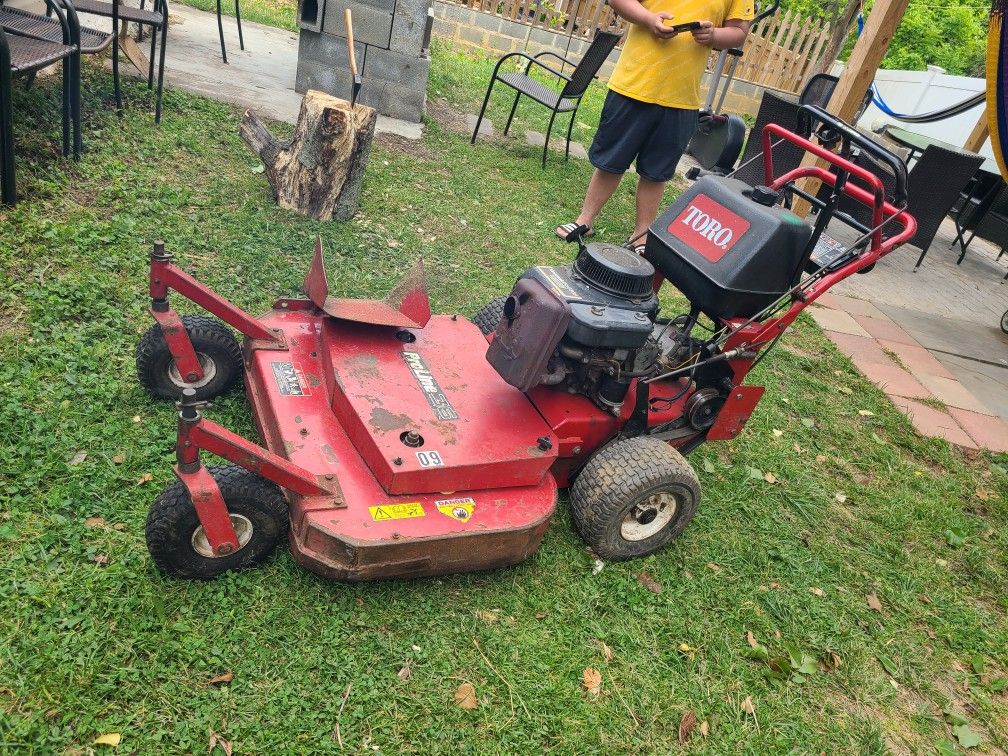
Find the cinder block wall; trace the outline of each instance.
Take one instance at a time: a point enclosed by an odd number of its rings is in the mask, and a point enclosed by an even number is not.
[[[571,40],[565,35],[500,18],[446,0],[434,0],[434,33],[459,45],[481,50],[492,56],[499,56],[509,52],[526,51],[532,54],[545,50],[564,55],[569,46],[569,58],[578,60],[588,47],[589,41],[576,39]],[[762,97],[763,88],[743,81],[734,81],[725,102],[725,111],[755,117]],[[599,78],[604,81],[608,79],[619,56],[619,50],[615,50],[600,70]],[[706,75],[701,91],[705,92],[710,75]]]

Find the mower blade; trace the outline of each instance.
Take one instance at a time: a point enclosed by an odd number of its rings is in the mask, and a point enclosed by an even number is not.
[[[431,311],[422,259],[418,261],[402,280],[395,286],[383,300],[343,299],[330,296],[320,238],[316,242],[312,264],[304,283],[304,289],[313,303],[331,317],[356,322],[400,328],[423,328],[431,318]]]

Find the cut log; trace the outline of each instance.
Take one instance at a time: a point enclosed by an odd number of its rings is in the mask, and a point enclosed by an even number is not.
[[[291,209],[320,221],[330,220],[345,221],[353,217],[359,206],[360,191],[378,114],[373,108],[359,104],[351,107],[350,103],[317,90],[310,90],[304,95],[296,127],[290,140],[280,141],[269,132],[259,118],[246,110],[240,126],[240,135],[245,142],[263,161],[266,176],[281,207]]]

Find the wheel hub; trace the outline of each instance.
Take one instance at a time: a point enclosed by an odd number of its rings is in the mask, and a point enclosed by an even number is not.
[[[187,382],[181,374],[174,360],[169,363],[168,370],[168,377],[171,382],[179,388],[200,388],[206,385],[212,381],[216,375],[216,365],[214,360],[204,353],[200,352],[196,354],[203,372],[203,378],[194,382]]]
[[[623,539],[629,541],[641,541],[656,535],[672,521],[678,509],[678,499],[672,493],[662,492],[651,496],[629,510],[621,525],[620,532]]]
[[[252,538],[253,532],[253,526],[250,520],[243,515],[230,513],[229,516],[234,530],[238,539],[238,548],[218,555],[214,553],[202,526],[198,526],[192,535],[191,542],[193,549],[202,556],[208,558],[220,558],[236,553],[244,548]]]

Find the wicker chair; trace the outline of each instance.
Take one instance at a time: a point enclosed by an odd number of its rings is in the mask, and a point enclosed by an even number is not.
[[[15,75],[29,74],[58,62],[63,61],[62,110],[62,145],[64,157],[71,154],[71,121],[74,129],[73,145],[79,144],[80,122],[80,48],[74,40],[79,38],[79,27],[71,7],[66,14],[56,8],[63,32],[63,39],[57,42],[10,34],[0,28],[0,202],[13,206],[17,200],[13,135],[12,96],[12,80]],[[74,148],[74,158],[79,158],[79,152]]]
[[[984,159],[980,156],[929,145],[908,173],[908,191],[907,210],[916,220],[918,225],[916,235],[907,243],[922,250],[914,268],[915,272],[922,263],[942,221],[959,199],[960,193],[977,171]],[[868,229],[872,224],[871,209],[846,197],[841,197],[838,209]],[[887,196],[891,196],[895,181],[890,171],[862,154],[855,157],[855,162],[868,168],[883,180]]]
[[[970,241],[976,236],[991,242],[1000,248],[997,261],[1008,252],[1008,189],[1003,188],[999,191],[995,191],[994,199],[980,217],[976,219]],[[961,263],[965,254],[965,245],[962,252],[957,261],[957,264]],[[1003,279],[1008,280],[1008,272]]]
[[[508,132],[520,98],[523,95],[550,109],[551,115],[543,148],[542,165],[545,169],[550,136],[557,114],[571,112],[566,138],[565,159],[569,159],[571,133],[577,108],[590,83],[620,39],[622,35],[598,30],[586,53],[577,64],[553,52],[543,51],[532,56],[522,52],[509,53],[500,58],[495,67],[476,124],[471,141],[474,144],[495,83],[499,81],[517,91],[503,134]],[[566,83],[559,92],[529,75],[534,65],[558,77]],[[501,65],[510,58],[523,58],[528,61],[523,72],[516,71],[500,73]],[[574,68],[569,76],[539,60],[546,55]]]
[[[0,28],[15,35],[61,44],[64,40],[64,30],[60,18],[31,12],[23,9],[5,6],[0,2]],[[78,45],[81,54],[96,54],[107,48],[112,41],[113,33],[100,31],[79,25],[71,3],[66,12],[68,23],[72,18],[70,43]],[[82,149],[81,128],[74,128],[74,156],[78,157]],[[79,30],[79,35],[74,35],[72,31],[74,27]]]
[[[765,184],[764,162],[762,158],[762,138],[763,128],[770,123],[775,123],[791,131],[796,131],[798,127],[798,113],[799,105],[796,100],[778,95],[770,91],[766,91],[763,96],[754,126],[750,131],[745,150],[735,171],[730,175],[753,186]],[[799,166],[806,152],[790,142],[774,143],[772,153],[775,174],[780,175]]]

